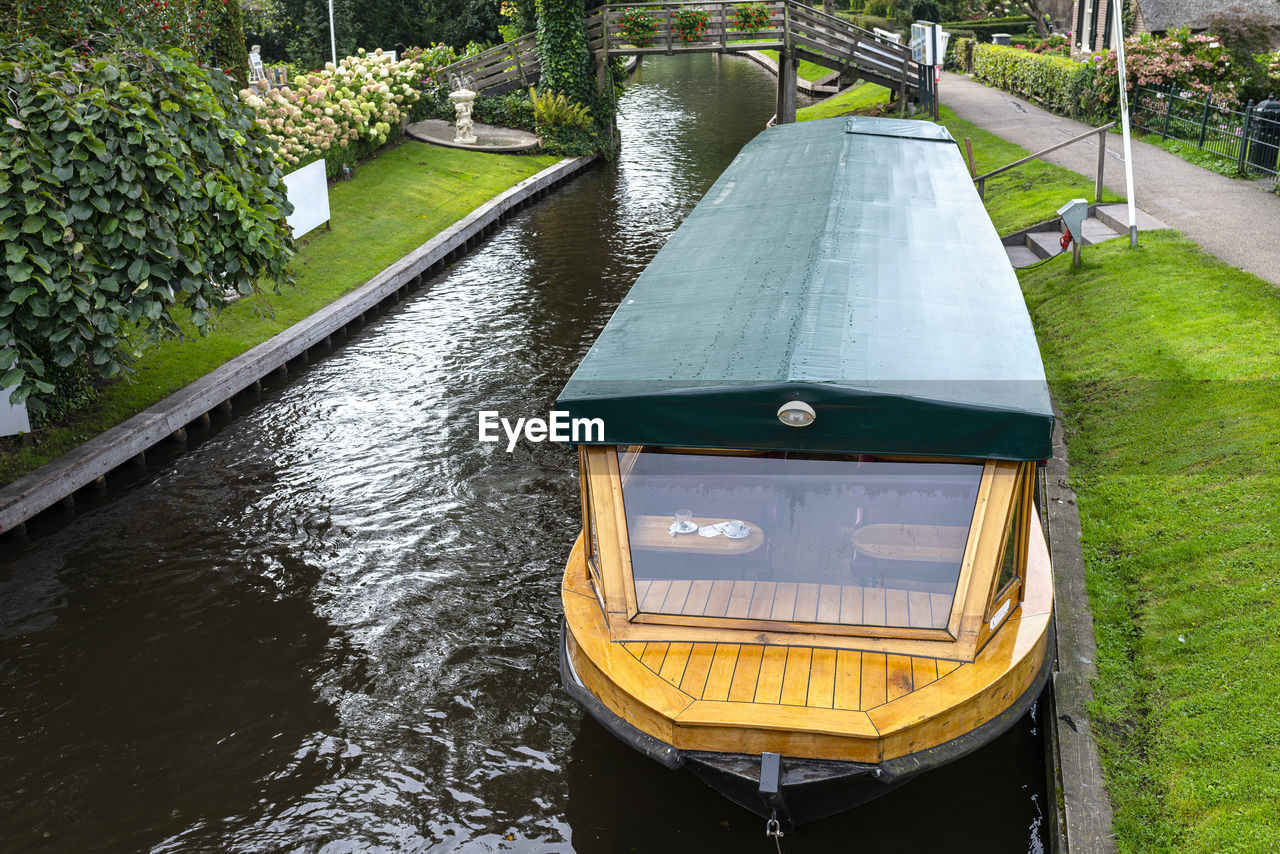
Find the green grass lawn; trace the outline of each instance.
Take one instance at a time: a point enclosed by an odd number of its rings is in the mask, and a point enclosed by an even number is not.
[[[988,212],[999,233],[1005,235],[1053,217],[1060,206],[1072,198],[1083,197],[1093,201],[1094,182],[1069,170],[1041,161],[1033,161],[987,181],[985,199]],[[1029,152],[956,116],[954,112],[944,106],[940,110],[940,121],[963,147],[965,137],[971,140],[978,175],[1025,157]],[[874,84],[863,84],[796,112],[799,121],[853,114],[879,113],[888,102],[890,90]],[[1122,201],[1122,197],[1104,190],[1104,202]],[[922,112],[916,118],[926,118]]]
[[[800,79],[811,82],[815,82],[824,78],[833,73],[834,69],[805,60],[798,63],[797,75]],[[777,64],[779,57],[778,52],[774,50],[761,50],[759,53],[769,57]]]
[[[351,182],[339,182],[330,188],[332,231],[321,228],[304,237],[291,265],[297,276],[297,286],[234,304],[217,319],[215,331],[205,338],[193,337],[166,341],[149,348],[128,378],[108,384],[94,403],[73,415],[67,423],[37,432],[33,444],[0,449],[0,483],[8,483],[108,428],[114,426],[342,296],[499,193],[559,160],[552,156],[525,157],[461,151],[407,141],[360,167]]]
[[[1072,485],[1078,493],[1088,584],[1098,645],[1093,734],[1100,745],[1120,852],[1269,852],[1280,844],[1280,496],[1280,298],[1271,284],[1223,264],[1172,232],[1142,234],[1140,248],[1131,251],[1123,239],[1085,249],[1083,270],[1073,274],[1064,256],[1020,276],[1040,341],[1051,386],[1065,413]]]

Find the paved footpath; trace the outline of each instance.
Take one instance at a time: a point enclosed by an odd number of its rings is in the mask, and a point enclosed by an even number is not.
[[[1207,251],[1226,262],[1280,286],[1280,196],[1262,189],[1262,185],[1228,178],[1199,167],[1156,146],[1133,141],[1135,197],[1137,207],[1176,228]],[[943,103],[962,118],[1028,150],[1037,151],[1083,133],[1091,126],[1055,115],[1013,95],[983,85],[963,75],[944,73],[940,88]],[[1097,167],[1096,137],[1048,154],[1044,159],[1094,179]],[[1122,143],[1117,134],[1107,138],[1106,186],[1123,196],[1125,192]]]

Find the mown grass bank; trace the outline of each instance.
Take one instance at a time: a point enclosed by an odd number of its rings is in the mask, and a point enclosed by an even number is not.
[[[1280,299],[1272,285],[1206,255],[1193,243],[1173,233],[1150,233],[1133,252],[1120,240],[1085,249],[1083,270],[1072,274],[1065,256],[1020,276],[1042,348],[1050,383],[1065,415],[1073,487],[1078,493],[1089,591],[1098,645],[1093,731],[1102,756],[1121,852],[1268,852],[1280,842],[1280,600],[1280,380]]]
[[[800,79],[813,83],[831,75],[836,70],[802,59],[797,65],[797,75]],[[761,50],[760,53],[768,57],[776,64],[779,60],[779,53],[775,50]]]
[[[234,304],[218,318],[214,332],[203,338],[196,336],[166,341],[147,349],[131,376],[108,384],[94,402],[73,414],[66,422],[38,432],[33,442],[0,451],[0,483],[10,482],[119,423],[355,289],[372,276],[503,191],[558,161],[554,156],[520,157],[461,151],[406,141],[359,168],[353,180],[330,187],[331,231],[322,228],[303,238],[291,265],[297,276],[297,286]]]
[[[1060,206],[1072,198],[1081,197],[1093,200],[1094,182],[1067,169],[1041,161],[1033,161],[987,181],[985,196],[986,207],[998,232],[1005,235],[1053,217]],[[954,112],[944,106],[940,110],[940,122],[962,146],[965,138],[971,141],[977,174],[982,174],[1027,156],[1030,152],[956,116]],[[878,113],[889,100],[890,90],[874,84],[866,83],[797,112],[797,120],[802,121],[853,114]],[[1123,201],[1122,197],[1104,189],[1103,202]],[[926,118],[920,112],[916,118]]]

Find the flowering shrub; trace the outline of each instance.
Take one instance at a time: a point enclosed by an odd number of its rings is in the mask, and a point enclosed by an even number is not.
[[[399,136],[402,116],[420,96],[416,86],[422,77],[423,63],[413,59],[393,61],[379,49],[370,55],[358,50],[357,55],[342,59],[336,67],[328,62],[323,70],[294,78],[292,86],[260,94],[248,89],[240,91],[241,98],[258,112],[257,121],[276,145],[277,155],[287,169],[324,157],[329,175],[336,174],[343,164],[352,163],[385,144],[392,135]]]
[[[617,22],[621,34],[626,43],[639,47],[651,46],[656,28],[656,22],[653,16],[644,10],[628,8],[623,10]]]
[[[753,34],[765,28],[769,22],[769,14],[762,3],[751,3],[736,8],[734,22],[734,28],[738,31]]]
[[[1171,87],[1200,96],[1235,101],[1237,84],[1233,77],[1233,63],[1229,52],[1210,34],[1193,34],[1184,29],[1170,33],[1166,38],[1156,38],[1146,34],[1125,40],[1127,88],[1131,97],[1136,86],[1167,89]],[[1092,67],[1091,89],[1098,113],[1109,116],[1118,109],[1117,65],[1115,51],[1092,56],[1089,61]]]
[[[682,8],[673,12],[671,16],[672,29],[678,39],[684,43],[699,42],[705,38],[709,22],[709,15],[704,9]]]

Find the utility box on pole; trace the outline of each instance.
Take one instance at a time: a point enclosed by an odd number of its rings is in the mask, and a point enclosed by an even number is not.
[[[1076,269],[1080,266],[1081,258],[1081,249],[1083,238],[1083,225],[1088,213],[1089,204],[1085,199],[1078,198],[1070,201],[1058,209],[1057,213],[1061,217],[1068,232],[1071,236],[1073,245],[1072,270]]]
[[[927,76],[931,85],[931,111],[933,119],[937,121],[939,117],[939,95],[940,73],[951,33],[943,31],[940,24],[928,21],[917,21],[912,24],[910,43],[912,58],[922,69],[922,78]]]

